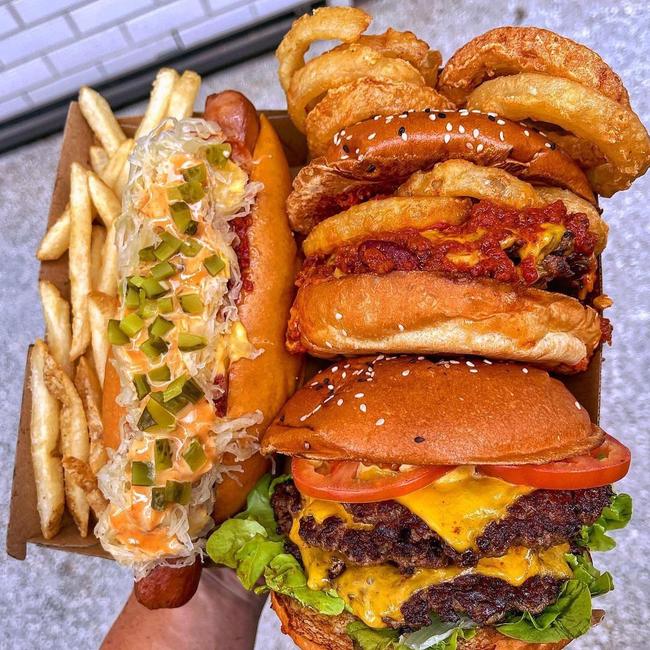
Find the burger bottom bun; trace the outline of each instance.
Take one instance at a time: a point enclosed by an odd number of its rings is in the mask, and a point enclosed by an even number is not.
[[[355,650],[352,641],[346,632],[347,625],[355,619],[347,613],[336,616],[326,616],[304,607],[288,596],[271,593],[271,605],[281,621],[282,632],[290,636],[301,650]],[[569,639],[554,643],[531,644],[504,636],[492,628],[486,627],[480,629],[474,637],[466,641],[462,640],[458,643],[459,650],[559,650],[569,644]]]
[[[519,290],[509,285],[486,279],[454,279],[437,273],[421,271],[397,271],[385,275],[359,274],[307,284],[300,288],[293,306],[289,331],[300,335],[288,342],[290,349],[304,349],[315,356],[325,357],[383,352],[399,353],[448,354],[475,355],[534,364],[559,371],[570,372],[583,369],[601,339],[600,318],[596,311],[567,296],[533,288]]]

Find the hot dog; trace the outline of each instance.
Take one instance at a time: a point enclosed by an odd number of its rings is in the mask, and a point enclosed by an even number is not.
[[[111,461],[100,473],[99,483],[110,503],[96,529],[101,542],[119,560],[135,568],[135,597],[148,608],[179,607],[191,598],[199,584],[201,539],[213,524],[240,510],[248,490],[268,468],[257,452],[257,439],[295,387],[301,361],[283,348],[296,266],[296,250],[283,207],[290,188],[289,172],[281,145],[268,120],[240,93],[228,91],[208,97],[204,120],[186,120],[160,129],[137,147],[125,211],[117,232],[124,270],[120,331],[132,332],[140,324],[131,314],[150,318],[124,345],[115,345],[106,370],[103,419],[105,444],[116,449]],[[153,241],[146,240],[147,229],[167,230],[180,244],[159,231]],[[161,183],[159,169],[176,170]],[[153,301],[158,310],[155,315],[143,310]],[[195,256],[193,240],[203,246]],[[147,262],[148,250],[153,250],[155,259]]]

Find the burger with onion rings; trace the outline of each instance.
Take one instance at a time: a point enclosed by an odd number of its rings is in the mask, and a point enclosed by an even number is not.
[[[591,305],[597,296],[597,256],[605,246],[607,231],[585,174],[566,153],[534,129],[490,114],[462,109],[458,111],[416,111],[365,120],[338,132],[324,156],[314,160],[299,172],[287,205],[292,228],[307,235],[303,247],[307,260],[300,275],[287,336],[289,347],[323,357],[376,352],[407,353],[475,354],[536,364],[562,372],[583,371],[597,346],[610,338],[609,324]]]
[[[588,414],[562,384],[541,370],[480,360],[429,361],[423,357],[385,357],[381,355],[340,362],[322,371],[292,397],[261,441],[264,453],[280,452],[291,457],[291,475],[264,478],[249,496],[247,511],[224,523],[209,539],[206,552],[218,563],[235,568],[245,587],[270,594],[283,628],[302,650],[396,649],[558,649],[587,632],[603,615],[592,609],[592,598],[612,589],[612,577],[593,567],[590,552],[610,549],[615,544],[606,531],[625,526],[631,515],[631,498],[614,492],[610,484],[627,474],[630,450],[592,424]]]

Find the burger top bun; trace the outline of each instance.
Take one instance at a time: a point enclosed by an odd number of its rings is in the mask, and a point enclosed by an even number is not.
[[[520,365],[494,363],[481,359],[437,361],[415,356],[387,357],[381,355],[340,361],[319,373],[290,399],[262,438],[262,453],[276,452],[316,459],[356,460],[374,463],[427,465],[494,464],[534,464],[554,461],[587,452],[602,442],[604,433],[591,422],[587,413],[560,381],[552,378],[545,371]]]
[[[353,650],[353,642],[346,632],[347,625],[355,619],[347,613],[336,616],[326,616],[304,607],[288,596],[271,593],[271,605],[281,622],[282,631],[290,636],[301,650]],[[523,641],[506,637],[491,627],[482,627],[470,640],[459,640],[458,650],[559,650],[569,644],[570,640],[563,640],[555,643],[529,644]]]

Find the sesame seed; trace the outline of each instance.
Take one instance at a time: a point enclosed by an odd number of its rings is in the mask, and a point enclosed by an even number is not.
[[[491,121],[496,121],[496,115],[492,113],[488,113],[488,119]]]
[[[376,167],[374,164],[370,164],[367,169],[368,174],[369,173],[373,173],[376,169]]]
[[[343,403],[343,399],[341,398],[337,400],[336,404],[340,407]]]
[[[318,411],[322,408],[322,404],[318,404],[312,411],[312,414],[316,413]]]
[[[474,368],[469,370],[470,373],[478,373],[478,370]]]
[[[464,126],[463,125],[459,125],[458,129],[459,133],[464,134],[466,130]]]
[[[350,155],[344,154],[340,156],[340,159],[343,160],[348,159]]]
[[[499,134],[499,138],[501,141],[505,141],[505,136],[503,131],[500,131]]]
[[[359,408],[361,412],[365,413],[367,412],[367,408],[365,404],[363,403],[361,404],[360,404]]]
[[[392,117],[394,116],[390,116],[386,117],[385,123],[388,124],[392,122],[394,118]]]
[[[498,125],[502,126],[506,124],[506,122],[502,119],[498,119],[497,122]]]
[[[360,154],[357,159],[360,162],[364,160],[365,156],[362,154]]]
[[[447,117],[447,114],[444,112],[439,112],[438,115],[441,119],[443,119]]]
[[[432,108],[428,107],[424,109],[423,112],[428,113],[432,112],[431,111],[431,109]]]
[[[347,144],[344,144],[342,147],[342,148],[345,153],[349,153],[350,151],[350,150]]]
[[[578,410],[582,410],[580,409],[582,408],[579,402],[577,401],[576,400],[575,405]]]
[[[364,397],[364,393],[362,392],[361,392],[354,395],[355,398],[362,398]]]
[[[376,136],[376,132],[370,133],[367,139],[369,140],[373,140]]]
[[[429,114],[429,118],[431,121],[435,121],[436,119],[436,114],[432,113]]]
[[[425,357],[423,356],[418,356],[417,359],[421,361],[425,359]]]
[[[407,141],[408,137],[406,132],[405,132],[401,134],[401,138],[403,141]]]
[[[484,150],[484,145],[481,143],[479,143],[476,148],[476,152],[479,153]]]
[[[376,420],[375,424],[376,426],[380,426],[384,425],[385,421],[384,418],[380,418]]]
[[[400,126],[398,130],[398,133],[400,136],[405,132],[406,128],[404,126]]]
[[[461,109],[459,112],[459,115],[463,117],[467,117],[469,114],[469,110],[465,109]]]
[[[335,313],[335,317],[337,320],[341,320],[343,316],[342,315],[341,313],[337,312]]]
[[[421,436],[416,436],[414,439],[415,442],[419,444],[425,441],[425,438]]]
[[[380,361],[385,359],[385,355],[381,354],[376,357],[375,361]]]
[[[526,128],[523,132],[526,137],[530,136],[530,133]]]
[[[466,365],[469,367],[475,367],[475,364],[474,363],[470,361],[466,361]]]
[[[303,422],[311,416],[311,414],[309,413],[300,417],[300,421]]]
[[[345,135],[346,131],[347,130],[343,129],[340,132],[340,134],[341,136]]]
[[[341,332],[343,335],[343,336],[347,337],[348,335],[347,331],[344,329],[342,329]]]
[[[304,449],[309,450],[311,446],[309,442],[305,441],[304,444]]]
[[[466,144],[466,148],[470,150],[473,150],[473,144],[471,142],[467,142]]]
[[[375,115],[373,118],[373,120],[377,121],[378,120],[381,118],[381,115]]]
[[[336,373],[338,370],[339,369],[338,366],[333,366],[331,369],[332,374],[333,373]]]
[[[449,143],[450,142],[451,136],[449,133],[446,133],[443,139],[445,143]]]
[[[310,387],[314,387],[318,385],[320,383],[317,381],[315,381],[310,384]]]
[[[346,140],[348,140],[348,141],[352,139],[352,134],[350,134],[346,136]]]
[[[328,341],[326,341],[325,344],[327,347],[331,349],[333,347],[332,344]]]
[[[355,149],[355,154],[359,154],[360,153],[360,149],[358,148]]]
[[[472,109],[471,112],[475,114],[481,114],[481,111],[478,109]]]
[[[347,363],[342,367],[346,369],[350,367],[350,363]]]
[[[522,372],[525,374],[529,374],[527,373],[529,372],[527,368],[523,367],[525,368],[522,368]]]
[[[405,112],[400,114],[399,113],[398,117],[403,119],[408,117],[408,112]]]
[[[487,359],[483,359],[483,363],[487,364],[488,365],[492,365],[492,362],[491,361]]]
[[[327,385],[328,390],[332,391],[334,390],[334,386],[332,384],[328,384],[328,387]]]
[[[403,324],[398,324],[398,328],[402,333],[405,329],[405,328]]]
[[[546,147],[550,149],[551,147],[551,143],[547,142],[545,143],[545,147]]]
[[[453,365],[460,365],[460,361],[453,359],[454,360],[449,360],[449,363]]]
[[[408,376],[410,374],[410,370],[409,369],[405,369],[407,370],[402,371],[401,375],[404,377]]]
[[[347,377],[347,372],[345,371],[343,371],[341,376],[343,380],[344,379]]]
[[[473,129],[472,134],[474,138],[478,138],[479,134],[480,133],[478,128],[474,128],[476,129]]]
[[[445,127],[447,131],[452,131],[453,127],[452,123],[448,121]]]

